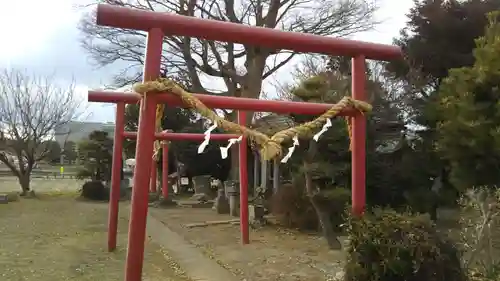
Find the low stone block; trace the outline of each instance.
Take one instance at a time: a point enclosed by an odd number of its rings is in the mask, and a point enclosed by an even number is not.
[[[265,211],[264,207],[263,206],[255,205],[249,205],[249,220],[252,221],[257,221],[259,222],[263,220],[264,219]]]
[[[224,189],[219,189],[217,198],[215,200],[213,209],[214,208],[218,214],[229,214],[230,212],[230,207],[228,198],[226,197]]]
[[[213,198],[214,197],[210,198],[211,177],[206,175],[202,175],[204,176],[199,176],[193,177],[193,185],[195,193],[191,198],[192,200],[205,201],[209,200]]]
[[[227,194],[229,195],[234,194],[238,194],[239,192],[239,183],[238,181],[228,180],[225,185],[226,191]]]
[[[201,202],[205,202],[209,200],[210,200],[209,196],[208,196],[204,193],[196,193],[198,194],[194,194],[190,199],[191,200],[199,201]]]
[[[172,207],[176,207],[177,205],[177,203],[170,198],[166,198],[160,197],[160,198],[156,203],[156,207],[161,207],[165,208]]]

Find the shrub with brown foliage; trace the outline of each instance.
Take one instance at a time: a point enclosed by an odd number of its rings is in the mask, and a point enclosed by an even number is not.
[[[280,224],[289,228],[310,229],[317,229],[318,221],[315,211],[308,198],[304,187],[299,187],[296,185],[289,183],[281,186],[271,199],[271,211],[278,220]]]
[[[330,188],[320,192],[317,196],[317,200],[321,205],[322,208],[328,210],[330,216],[330,220],[333,226],[335,231],[340,232],[342,231],[341,226],[345,221],[345,212],[346,208],[350,205],[351,201],[351,190],[346,188]]]
[[[350,218],[346,224],[350,242],[345,270],[344,281],[423,281],[465,281],[469,279],[461,265],[459,250],[453,243],[438,232],[432,222],[427,217],[404,213],[397,213],[391,210],[375,210],[373,214],[367,214],[360,218]]]
[[[303,230],[319,230],[320,226],[317,214],[311,203],[310,199],[306,193],[305,187],[296,182],[282,185],[276,193],[271,197],[271,211],[278,220],[281,225],[290,228],[295,228]],[[327,210],[330,215],[330,219],[334,227],[337,227],[344,222],[343,218],[345,207],[350,201],[350,190],[342,188],[330,188],[318,193],[315,198],[320,205],[322,209]]]
[[[81,197],[85,198],[86,199],[100,201],[105,201],[109,200],[109,188],[106,188],[101,181],[89,181],[84,183],[81,190]]]

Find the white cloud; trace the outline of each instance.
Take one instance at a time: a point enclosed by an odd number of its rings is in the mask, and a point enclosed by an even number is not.
[[[384,44],[392,44],[392,39],[398,36],[401,29],[406,25],[407,19],[407,15],[411,7],[413,7],[413,0],[384,0],[380,2],[379,9],[376,14],[376,20],[382,22],[372,31],[356,34],[352,39]]]
[[[77,27],[78,22],[83,13],[83,9],[77,9],[76,6],[89,3],[89,0],[15,0],[10,1],[2,1],[2,7],[0,11],[0,31],[3,40],[0,46],[0,67],[25,69],[37,75],[44,75],[51,76],[55,74],[55,83],[63,86],[75,83],[75,90],[79,97],[84,101],[82,106],[87,109],[82,118],[95,121],[106,120],[114,120],[114,114],[113,105],[90,103],[86,102],[88,89],[98,87],[109,80],[110,75],[113,71],[108,68],[98,69],[89,64],[87,56],[81,48],[78,38],[79,34]]]
[[[23,56],[39,56],[46,52],[50,41],[58,37],[58,31],[63,27],[69,25],[74,25],[78,19],[78,14],[72,9],[72,1],[68,0],[47,0],[43,1],[35,0],[17,0],[13,1],[2,1],[2,7],[0,10],[0,29],[2,33],[2,44],[0,44],[0,59],[5,60],[15,60]]]

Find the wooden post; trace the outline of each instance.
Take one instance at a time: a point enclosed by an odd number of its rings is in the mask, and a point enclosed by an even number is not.
[[[276,158],[275,157],[273,164],[273,193],[277,193],[278,190],[280,185],[280,176],[279,169],[280,161]]]

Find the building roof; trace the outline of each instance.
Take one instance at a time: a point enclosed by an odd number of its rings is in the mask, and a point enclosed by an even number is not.
[[[262,117],[254,121],[251,127],[252,128],[267,135],[272,135],[279,131],[295,126],[295,122],[289,117],[285,115],[280,115],[273,113]]]

